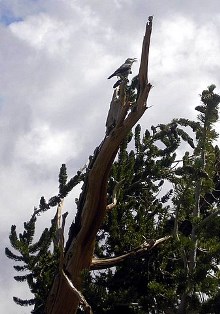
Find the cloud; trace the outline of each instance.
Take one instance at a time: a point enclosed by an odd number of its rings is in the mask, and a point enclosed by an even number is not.
[[[17,224],[20,231],[24,222],[31,215],[33,207],[38,205],[41,194],[48,198],[57,193],[57,180],[59,169],[62,163],[67,163],[70,176],[83,166],[103,138],[105,129],[105,121],[111,99],[113,81],[106,78],[128,57],[136,57],[140,59],[142,40],[148,15],[155,15],[150,54],[149,78],[154,87],[150,93],[149,102],[152,106],[141,120],[143,129],[149,127],[153,124],[169,122],[172,118],[181,116],[189,118],[196,116],[194,107],[199,104],[199,93],[208,85],[215,83],[219,89],[220,84],[219,73],[220,18],[217,9],[218,1],[207,2],[203,1],[138,1],[124,0],[107,1],[37,0],[1,0],[0,5],[2,20],[0,27],[1,48],[0,53],[0,151],[1,173],[0,179],[3,211],[0,228],[5,247],[11,224]],[[1,307],[9,313],[26,312],[11,302],[11,296],[21,287],[17,283],[10,287],[13,280],[10,276],[12,264],[4,258],[1,273],[7,273],[7,299],[4,288],[0,291]],[[79,187],[66,205],[72,219],[75,210],[74,199],[80,191]],[[45,219],[41,219],[40,226],[50,220],[50,212]],[[139,64],[133,66],[133,75],[137,73]]]
[[[68,49],[69,39],[70,34],[66,26],[63,22],[50,17],[46,13],[42,13],[37,15],[28,17],[25,21],[21,21],[18,23],[14,23],[10,25],[10,29],[14,35],[23,40],[32,47],[37,50],[43,49],[48,53],[52,55],[59,53],[62,54],[63,50]]]

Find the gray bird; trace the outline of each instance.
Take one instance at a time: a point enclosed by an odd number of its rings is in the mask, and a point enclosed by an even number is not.
[[[120,66],[113,74],[108,77],[108,79],[113,78],[111,77],[117,76],[121,78],[122,79],[128,76],[131,72],[131,67],[134,61],[135,62],[138,60],[135,58],[128,58],[123,65]]]

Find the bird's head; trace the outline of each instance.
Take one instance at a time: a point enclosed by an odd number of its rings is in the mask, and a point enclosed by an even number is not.
[[[127,59],[126,59],[125,63],[128,64],[134,64],[132,63],[137,61],[137,58],[129,58]]]

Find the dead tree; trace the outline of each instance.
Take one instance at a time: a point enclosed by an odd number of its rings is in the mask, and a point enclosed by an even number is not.
[[[120,144],[132,128],[146,111],[148,95],[152,86],[148,81],[148,67],[149,49],[152,26],[152,17],[149,17],[146,25],[146,29],[143,41],[141,60],[138,77],[138,91],[136,101],[132,105],[126,91],[126,82],[122,82],[113,93],[112,103],[109,114],[110,118],[111,128],[108,128],[105,138],[97,149],[90,164],[86,179],[84,185],[84,193],[80,201],[81,206],[78,210],[73,232],[69,236],[68,242],[65,253],[62,257],[62,261],[60,270],[55,279],[52,288],[48,297],[45,312],[48,314],[58,314],[62,313],[75,314],[80,303],[82,304],[86,313],[92,313],[92,310],[80,292],[82,280],[81,275],[83,270],[88,269],[99,269],[103,267],[111,267],[115,264],[126,258],[126,256],[113,260],[97,261],[93,257],[96,235],[104,219],[108,209],[107,198],[107,184],[111,167],[119,148]],[[140,247],[135,250],[134,254],[138,255],[160,243],[160,242],[151,242]]]

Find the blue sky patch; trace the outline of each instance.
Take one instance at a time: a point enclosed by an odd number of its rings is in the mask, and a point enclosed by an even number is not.
[[[12,12],[3,12],[0,16],[0,23],[7,26],[13,23],[18,22],[24,20],[20,17],[16,16],[14,16]]]
[[[13,23],[22,21],[23,19],[20,17],[13,16],[7,15],[1,15],[0,18],[0,23],[5,25],[7,26]]]

